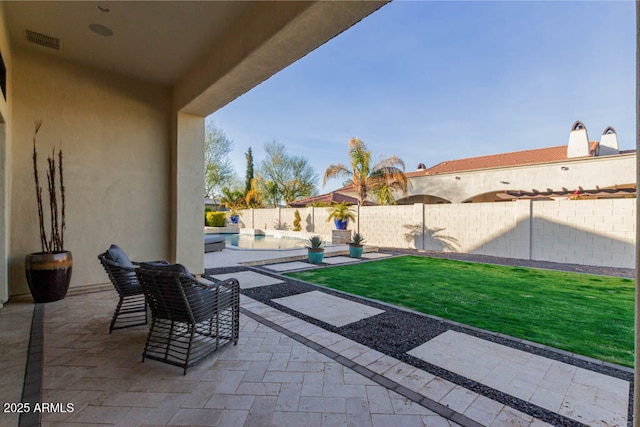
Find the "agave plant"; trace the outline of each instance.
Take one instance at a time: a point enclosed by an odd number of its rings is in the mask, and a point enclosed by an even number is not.
[[[366,241],[366,240],[362,234],[355,232],[347,243],[351,246],[362,246]]]
[[[307,241],[307,245],[305,247],[310,250],[320,250],[324,248],[324,244],[325,244],[322,238],[318,235],[315,235],[310,237]]]

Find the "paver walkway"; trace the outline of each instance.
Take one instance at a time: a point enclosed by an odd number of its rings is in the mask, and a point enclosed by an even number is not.
[[[121,426],[310,426],[452,426],[456,424],[290,337],[242,314],[238,346],[228,346],[182,375],[181,369],[150,360],[140,362],[147,329],[143,326],[120,330],[108,335],[108,322],[117,300],[115,292],[101,292],[68,297],[61,301],[46,304],[44,326],[43,402],[73,404],[73,410],[42,414],[42,426],[106,425]],[[20,401],[15,392],[22,384],[14,381],[10,396]],[[10,303],[2,312],[10,317],[14,310]],[[252,304],[243,296],[242,307]]]

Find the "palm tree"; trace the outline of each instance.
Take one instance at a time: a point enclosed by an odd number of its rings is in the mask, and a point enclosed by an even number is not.
[[[340,177],[346,178],[353,186],[358,198],[360,206],[364,205],[370,193],[377,197],[379,204],[395,204],[394,191],[401,191],[406,194],[409,183],[404,173],[405,164],[400,158],[393,156],[383,159],[371,166],[371,153],[359,138],[352,138],[349,142],[348,152],[350,160],[350,169],[341,163],[329,166],[325,172],[323,180],[323,186],[329,178]]]

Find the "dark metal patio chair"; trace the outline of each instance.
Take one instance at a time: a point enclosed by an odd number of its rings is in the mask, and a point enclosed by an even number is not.
[[[239,332],[239,282],[235,279],[229,279],[224,281],[204,283],[198,280],[179,264],[164,266],[142,264],[136,272],[148,302],[152,316],[151,326],[141,360],[147,358],[182,367],[186,376],[187,369],[228,343],[237,344]]]
[[[119,296],[119,300],[110,323],[109,334],[115,329],[120,329],[147,324],[148,320],[147,309],[147,305],[145,297],[136,275],[135,270],[140,263],[131,261],[120,247],[116,245],[112,245],[109,249],[103,253],[99,254],[98,257]],[[166,261],[156,261],[153,263],[161,263],[168,264]]]

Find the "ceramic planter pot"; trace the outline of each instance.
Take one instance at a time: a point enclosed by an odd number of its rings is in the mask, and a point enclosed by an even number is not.
[[[323,259],[324,255],[324,249],[308,249],[308,259],[310,263],[317,264],[322,264]]]
[[[348,225],[349,219],[347,218],[343,220],[338,219],[334,219],[334,223],[336,227],[337,230],[346,230]]]
[[[232,224],[238,224],[239,220],[239,215],[233,215],[229,217]]]
[[[361,258],[363,253],[363,246],[361,245],[350,245],[349,248],[349,253],[350,257],[355,258]]]
[[[62,299],[66,296],[69,286],[71,277],[73,260],[71,252],[67,251],[53,253],[46,253],[40,252],[27,255],[25,261],[25,271],[28,284],[35,303],[43,303],[56,301]]]

